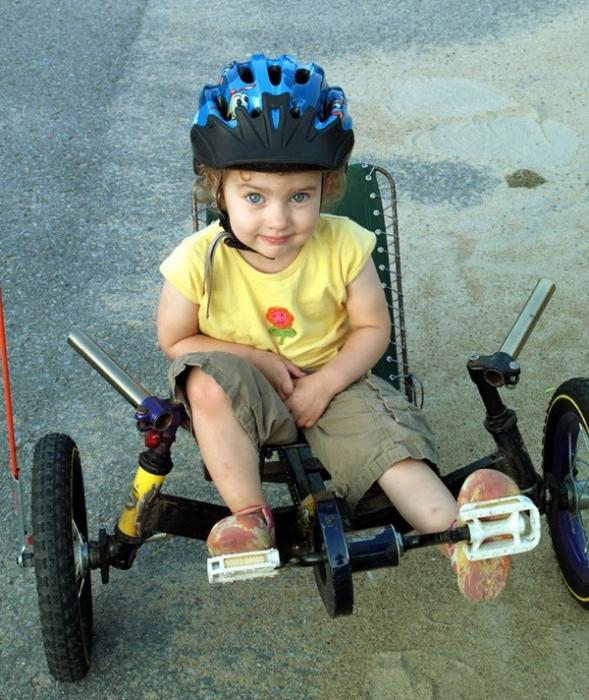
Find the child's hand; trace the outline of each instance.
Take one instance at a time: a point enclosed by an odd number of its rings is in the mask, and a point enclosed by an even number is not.
[[[285,402],[298,427],[305,428],[312,427],[322,415],[333,397],[334,393],[324,380],[323,376],[318,372],[294,380],[294,390]]]
[[[259,350],[251,361],[264,375],[283,400],[286,400],[292,393],[294,389],[294,384],[293,379],[301,378],[306,376],[304,371],[285,358],[273,352]]]

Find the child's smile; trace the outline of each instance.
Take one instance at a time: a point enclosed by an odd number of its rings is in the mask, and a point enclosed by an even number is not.
[[[223,184],[223,196],[233,230],[238,239],[265,257],[248,251],[239,251],[252,266],[262,271],[275,272],[285,269],[296,257],[302,247],[315,231],[319,215],[322,190],[322,172],[312,171],[292,173],[264,173],[249,171],[227,170],[225,174]]]

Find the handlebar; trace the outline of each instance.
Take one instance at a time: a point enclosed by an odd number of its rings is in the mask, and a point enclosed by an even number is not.
[[[75,330],[68,337],[68,343],[102,376],[136,409],[147,397],[151,396],[150,392],[133,378],[88,336],[80,330]]]
[[[68,337],[68,343],[135,408],[151,395],[149,391],[132,377],[88,336],[80,330],[75,330]],[[537,283],[526,303],[502,344],[500,350],[515,359],[519,355],[555,290],[555,283],[542,277]]]
[[[555,285],[552,281],[545,278],[540,278],[526,303],[506,337],[500,349],[500,351],[516,359],[523,348],[533,330],[546,307],[555,290]]]

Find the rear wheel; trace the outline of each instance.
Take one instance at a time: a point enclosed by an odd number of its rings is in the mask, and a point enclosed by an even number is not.
[[[564,383],[555,391],[548,409],[544,433],[543,470],[549,496],[547,507],[548,521],[554,549],[565,582],[571,593],[582,606],[589,610],[589,379],[574,378]]]
[[[56,679],[62,681],[75,681],[85,677],[90,665],[92,622],[92,604],[91,579],[88,558],[88,533],[82,472],[77,447],[66,434],[48,434],[38,442],[35,449],[32,478],[32,515],[35,571],[42,631],[49,670]]]

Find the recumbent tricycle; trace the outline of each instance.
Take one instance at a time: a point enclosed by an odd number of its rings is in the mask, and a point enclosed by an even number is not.
[[[521,489],[521,496],[463,505],[456,528],[429,535],[408,534],[409,527],[392,507],[374,508],[381,495],[374,488],[354,512],[324,484],[330,477],[306,443],[264,447],[259,457],[263,480],[287,484],[293,505],[275,508],[277,542],[274,550],[208,559],[208,580],[221,582],[275,574],[284,566],[311,567],[322,599],[330,617],[353,612],[353,572],[398,565],[403,554],[414,548],[464,541],[468,558],[478,559],[532,550],[540,538],[539,513],[546,514],[557,559],[568,589],[582,606],[589,609],[589,525],[583,513],[589,506],[589,379],[574,378],[559,386],[550,402],[545,423],[542,470],[536,472],[518,429],[515,412],[505,406],[497,389],[516,385],[521,371],[517,357],[553,292],[554,284],[540,279],[500,349],[491,355],[472,354],[466,366],[485,407],[485,427],[495,441],[496,451],[442,477],[455,497],[467,476],[481,468],[497,469],[513,478]],[[44,644],[50,672],[59,681],[80,680],[88,671],[91,657],[92,617],[91,571],[99,568],[103,584],[109,581],[109,568],[130,569],[142,544],[172,535],[205,540],[212,526],[229,512],[224,506],[165,494],[161,488],[172,467],[171,447],[185,416],[183,404],[153,396],[81,331],[72,332],[67,341],[135,408],[135,421],[146,442],[128,498],[112,534],[103,529],[93,538],[88,532],[82,471],[76,443],[64,434],[46,434],[36,445],[32,474],[32,536],[26,530],[12,426],[6,345],[2,326],[2,351],[12,475],[20,540],[19,565],[35,567]],[[395,185],[390,173],[377,166],[358,164],[349,167],[347,192],[332,213],[347,215],[378,235],[373,255],[391,312],[392,330],[390,346],[374,370],[419,405],[423,400],[421,385],[408,368]],[[195,231],[215,214],[199,206],[193,192],[193,222]]]

